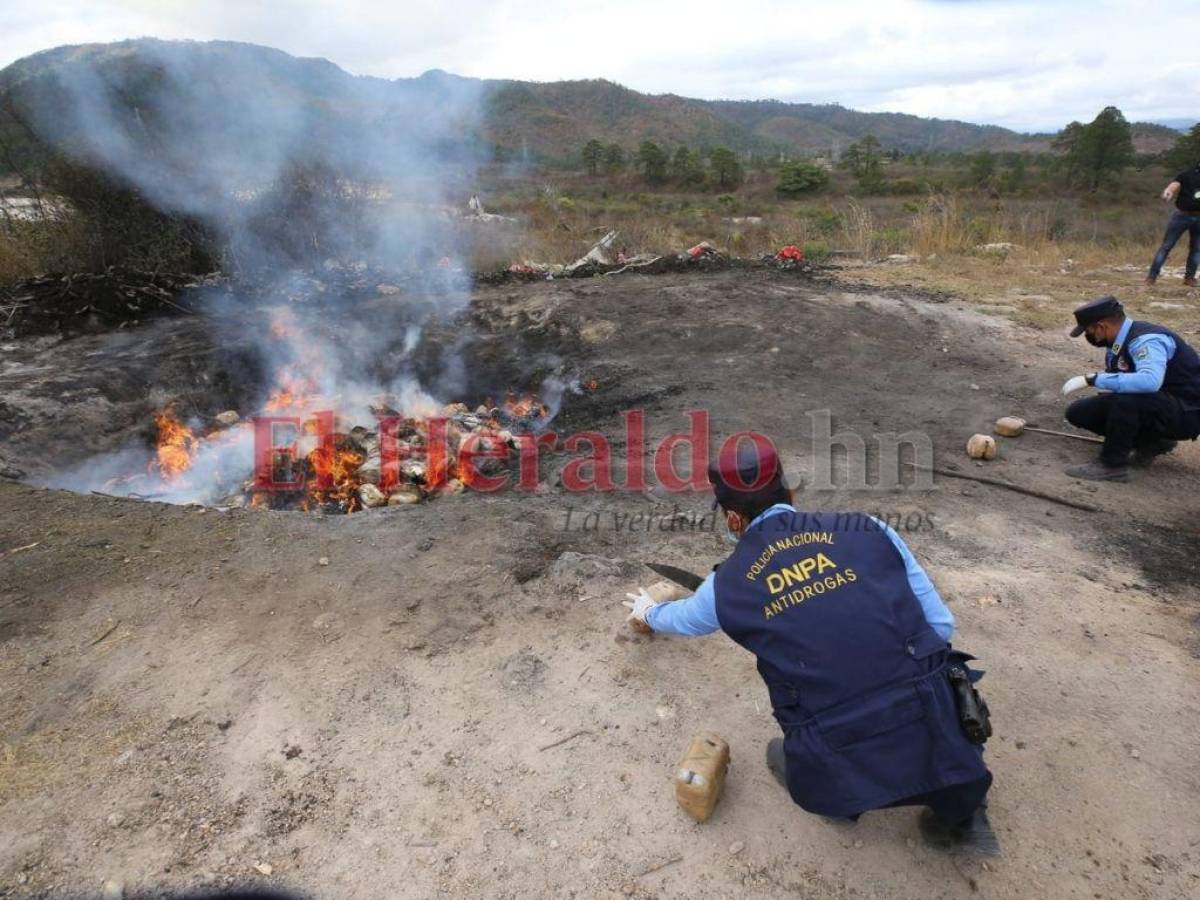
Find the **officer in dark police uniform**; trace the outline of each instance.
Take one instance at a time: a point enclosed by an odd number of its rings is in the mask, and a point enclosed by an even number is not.
[[[958,689],[979,699],[969,684],[964,654],[950,651],[953,618],[900,536],[879,520],[862,514],[796,512],[774,449],[743,447],[736,453],[723,454],[709,469],[709,479],[736,547],[691,597],[672,603],[656,603],[644,590],[630,598],[631,617],[659,632],[699,636],[719,629],[755,655],[783,736],[768,745],[767,764],[804,810],[837,820],[855,820],[864,812],[890,806],[923,805],[922,831],[930,843],[991,855],[999,850],[986,816],[984,801],[992,780],[979,746],[965,732],[961,696],[951,681],[952,673],[962,677]]]
[[[1062,386],[1064,396],[1091,385],[1107,393],[1074,401],[1066,410],[1065,417],[1073,425],[1105,436],[1099,461],[1067,468],[1067,474],[1086,480],[1128,480],[1130,465],[1147,466],[1155,457],[1174,450],[1177,441],[1195,439],[1200,433],[1200,356],[1181,336],[1163,326],[1127,318],[1119,300],[1105,295],[1074,310],[1076,325],[1070,336],[1084,335],[1091,345],[1106,348],[1104,372],[1074,376]]]

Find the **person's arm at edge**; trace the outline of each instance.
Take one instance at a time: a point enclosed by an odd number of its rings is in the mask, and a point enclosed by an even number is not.
[[[1126,373],[1098,373],[1095,379],[1095,388],[1120,393],[1153,393],[1159,391],[1162,385],[1168,361],[1175,351],[1175,343],[1169,335],[1152,334],[1142,336],[1129,343],[1129,353],[1136,360],[1137,370]],[[1145,357],[1138,357],[1144,351]]]
[[[955,621],[953,615],[946,606],[927,574],[900,536],[889,526],[878,519],[871,517],[884,531],[903,559],[910,586],[919,602],[928,623],[943,640],[948,641],[952,638],[955,627]]]
[[[710,574],[692,596],[677,601],[660,604],[649,610],[646,615],[646,622],[656,633],[673,634],[683,636],[699,636],[713,633],[721,628],[716,613],[714,583],[716,574]]]

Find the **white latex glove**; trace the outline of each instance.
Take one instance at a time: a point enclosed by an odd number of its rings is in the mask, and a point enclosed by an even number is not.
[[[644,587],[639,587],[638,593],[626,593],[628,600],[623,601],[623,605],[631,610],[627,620],[636,620],[647,625],[646,616],[649,610],[660,604],[651,597]]]
[[[1071,378],[1065,382],[1061,390],[1063,396],[1067,396],[1076,391],[1083,389],[1089,385],[1088,376],[1080,375]]]

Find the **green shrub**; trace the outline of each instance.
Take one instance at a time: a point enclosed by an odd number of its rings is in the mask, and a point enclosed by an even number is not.
[[[816,165],[801,161],[786,163],[780,170],[779,180],[776,186],[777,193],[786,196],[797,196],[818,191],[828,184],[828,174],[824,169]]]

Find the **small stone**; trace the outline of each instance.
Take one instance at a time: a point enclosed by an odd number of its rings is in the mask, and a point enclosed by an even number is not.
[[[360,499],[364,506],[370,508],[374,508],[386,505],[388,501],[388,497],[380,488],[373,484],[366,483],[359,486],[358,492]]]
[[[854,840],[854,846],[856,849],[860,849],[864,846],[864,842],[861,840]]]
[[[980,386],[978,384],[972,383],[969,386],[971,390],[977,391],[980,390]]]
[[[737,855],[744,849],[745,845],[743,841],[736,841],[729,846],[729,853],[732,855]]]
[[[29,879],[28,873],[21,871],[17,876],[17,883],[23,885],[27,883]]]
[[[1140,759],[1140,752],[1136,749],[1131,749],[1130,754],[1131,758],[1136,759]]]
[[[483,805],[486,807],[491,807],[493,803],[492,798],[485,798],[483,801]]]
[[[106,900],[121,900],[124,896],[124,882],[117,880],[106,880],[102,889],[102,897]]]
[[[559,844],[557,840],[551,839],[549,843],[549,848],[553,850],[558,848]]]
[[[254,865],[254,869],[264,876],[270,876],[273,872],[273,866],[268,863],[258,863]]]
[[[388,506],[397,506],[414,505],[420,503],[422,499],[422,495],[419,487],[414,484],[404,484],[395,489],[389,496],[387,502]]]
[[[331,563],[328,557],[320,557],[316,563],[320,566],[327,566]]]
[[[114,812],[108,815],[106,819],[107,826],[116,828],[121,826],[124,822],[124,818],[122,814]]]

